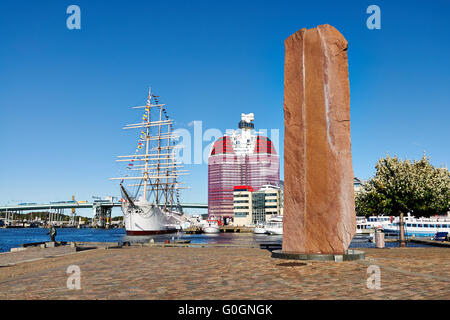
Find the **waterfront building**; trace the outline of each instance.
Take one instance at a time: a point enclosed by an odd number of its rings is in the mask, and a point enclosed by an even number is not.
[[[360,179],[356,177],[354,177],[353,181],[354,189],[355,193],[360,191],[362,189],[362,185],[363,181]]]
[[[278,186],[265,185],[259,190],[255,192],[251,186],[234,186],[234,216],[233,225],[240,226],[249,226],[267,222],[270,218],[283,215],[283,189]]]
[[[279,186],[280,178],[279,157],[275,149],[274,145],[270,139],[255,132],[253,123],[254,117],[253,113],[249,114],[242,114],[238,130],[233,130],[217,140],[213,145],[208,160],[208,214],[224,220],[226,222],[232,220],[234,216],[233,194],[235,186],[250,186],[254,190],[258,190],[267,184]]]
[[[252,217],[253,199],[252,195],[253,189],[251,186],[235,186],[233,194],[233,205],[234,203],[233,212],[233,225],[240,226],[247,226],[252,224]]]

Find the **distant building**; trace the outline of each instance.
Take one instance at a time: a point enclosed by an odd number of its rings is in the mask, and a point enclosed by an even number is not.
[[[283,215],[283,189],[277,186],[266,185],[256,192],[249,186],[236,186],[234,189],[234,216],[233,225],[242,226],[256,225],[258,223],[268,221],[271,217]]]
[[[353,182],[354,187],[354,191],[357,192],[361,190],[363,181],[356,177],[354,177]]]
[[[233,194],[233,205],[234,203],[233,212],[234,217],[233,221],[233,225],[240,225],[240,226],[252,224],[252,217],[253,199],[252,195],[253,189],[251,186],[235,186]]]
[[[208,214],[226,220],[231,220],[234,216],[233,194],[235,186],[249,186],[254,190],[258,190],[267,184],[279,186],[280,180],[279,157],[272,142],[266,137],[259,135],[254,132],[254,116],[251,112],[250,114],[242,114],[239,124],[239,130],[235,130],[217,140],[213,145],[208,160]]]

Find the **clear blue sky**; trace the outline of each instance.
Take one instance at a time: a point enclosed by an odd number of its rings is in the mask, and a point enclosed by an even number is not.
[[[203,121],[203,129],[214,128],[223,130],[236,127],[242,112],[254,112],[256,128],[280,129],[281,148],[283,136],[283,91],[284,39],[299,29],[327,23],[337,28],[348,40],[351,104],[351,125],[354,174],[364,179],[373,175],[375,162],[388,152],[402,157],[419,158],[425,150],[434,165],[448,165],[450,154],[449,132],[450,106],[450,3],[446,1],[207,1],[62,1],[2,1],[0,6],[0,204],[23,202],[42,202],[70,199],[73,193],[78,200],[91,200],[91,196],[119,195],[118,183],[107,180],[123,171],[115,161],[115,156],[134,152],[136,135],[120,129],[123,125],[139,119],[139,115],[128,107],[145,103],[148,86],[161,96],[178,128],[193,129],[187,125],[194,120]],[[188,202],[207,202],[207,165],[190,165],[191,175],[184,179],[192,189],[185,191],[181,200]],[[81,7],[81,30],[68,30],[66,9],[71,3]],[[381,30],[368,30],[366,9],[371,3],[381,7]]]

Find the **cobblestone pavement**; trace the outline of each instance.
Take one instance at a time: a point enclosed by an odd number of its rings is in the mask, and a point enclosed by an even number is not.
[[[271,258],[270,251],[251,248],[180,248],[130,247],[118,249],[81,251],[74,254],[8,266],[0,267],[0,299],[419,299],[450,299],[450,250],[446,248],[412,248],[366,249],[366,260],[357,262],[309,262],[305,265],[289,266],[284,265],[290,261]],[[78,265],[81,271],[81,290],[71,290],[67,288],[67,269],[68,265]],[[381,289],[367,289],[367,280],[372,274],[367,273],[369,265],[379,265],[381,272]]]
[[[26,250],[15,252],[10,252],[0,253],[0,267],[11,265],[26,261],[30,261],[35,260],[57,256],[68,254],[75,253],[76,249],[67,245],[65,246],[59,246],[55,247],[42,249],[38,247],[23,248]]]

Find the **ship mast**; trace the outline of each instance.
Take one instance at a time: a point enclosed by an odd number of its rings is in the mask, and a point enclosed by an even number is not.
[[[156,180],[156,204],[159,204],[159,186],[160,178],[159,180],[160,172],[160,160],[159,160],[161,152],[161,123],[162,119],[161,116],[162,110],[163,109],[159,108],[159,119],[158,134],[158,138],[157,142],[158,142],[157,152],[158,156],[157,155],[158,160],[157,161],[156,174],[158,178]]]
[[[166,163],[167,165],[166,171],[166,175],[165,192],[165,204],[166,208],[168,204],[169,188],[169,160],[168,158]],[[171,127],[170,124],[167,129],[168,129],[167,134],[169,137],[170,133]],[[167,146],[170,146],[170,140],[168,137],[167,142]],[[172,204],[172,201],[169,203]],[[174,168],[175,170],[175,167]]]
[[[141,129],[139,142],[135,155],[118,156],[118,162],[129,162],[127,169],[131,171],[139,171],[143,173],[135,176],[127,176],[115,178],[111,178],[112,180],[121,179],[121,189],[127,201],[132,202],[138,198],[137,193],[134,200],[122,185],[122,182],[126,180],[141,180],[136,184],[130,184],[129,187],[139,187],[143,186],[143,199],[149,200],[154,194],[154,204],[159,206],[161,204],[165,209],[174,207],[174,198],[173,191],[184,188],[179,186],[177,179],[178,175],[187,174],[186,170],[178,170],[180,163],[175,160],[174,148],[179,147],[175,145],[174,141],[175,137],[172,132],[172,128],[173,120],[168,117],[164,108],[165,104],[160,104],[158,100],[157,96],[153,95],[150,87],[146,106],[141,106],[133,107],[133,109],[139,109],[146,108],[141,122],[127,125],[122,129]],[[144,147],[145,154],[137,154]],[[179,205],[179,199],[177,194],[177,202]],[[155,112],[152,118],[152,110]],[[163,127],[167,125],[167,130]],[[155,102],[153,105],[152,98]]]
[[[148,161],[149,161],[146,156],[145,162],[144,175],[144,199],[147,199],[147,194],[148,174]],[[147,125],[145,135],[146,133],[145,139],[146,149],[146,153],[144,154],[148,155],[149,147],[149,141],[150,131],[149,133],[150,127],[148,126]],[[146,108],[146,110],[151,108],[151,89],[150,87],[147,103],[148,108]],[[151,114],[149,110],[147,113],[148,114],[147,123],[149,123]]]

